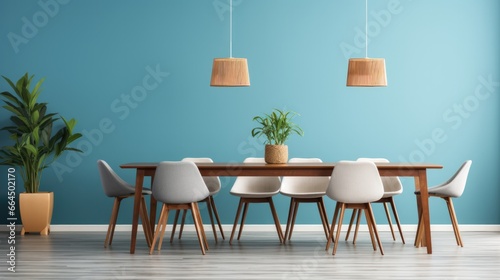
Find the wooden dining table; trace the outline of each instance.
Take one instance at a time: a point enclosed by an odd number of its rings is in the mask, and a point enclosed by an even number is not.
[[[331,176],[332,172],[335,167],[335,163],[298,163],[276,164],[254,163],[243,163],[231,162],[229,163],[196,163],[197,166],[202,176],[229,176],[233,177],[238,176]],[[381,176],[390,176],[413,177],[415,182],[415,190],[420,192],[420,199],[417,198],[417,214],[422,217],[424,234],[421,246],[426,246],[428,254],[432,254],[432,245],[430,219],[428,198],[427,169],[441,169],[442,165],[423,163],[381,163],[377,162],[376,165]],[[153,184],[155,172],[159,162],[135,162],[119,165],[124,169],[136,169],[136,174],[134,204],[130,250],[131,255],[135,253],[137,235],[142,191],[145,177],[151,177],[151,187]],[[149,223],[150,233],[154,232],[156,220],[156,207],[157,203],[153,196],[151,196],[149,221],[143,221],[143,223]]]

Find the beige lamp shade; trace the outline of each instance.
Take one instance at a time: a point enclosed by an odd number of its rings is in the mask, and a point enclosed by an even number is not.
[[[370,87],[387,86],[386,70],[385,65],[385,60],[382,58],[349,58],[347,81],[347,86]]]
[[[214,58],[213,63],[212,72],[210,86],[221,87],[237,87],[250,86],[250,82],[248,69],[247,58]]]

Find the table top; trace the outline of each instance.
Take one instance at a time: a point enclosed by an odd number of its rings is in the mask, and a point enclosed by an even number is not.
[[[335,166],[336,162],[308,163],[295,163],[277,164],[255,163],[246,163],[230,162],[222,163],[217,162],[213,163],[196,163],[202,175],[207,176],[330,176]],[[426,163],[398,163],[394,162],[388,163],[375,163],[381,173],[386,176],[392,175],[399,176],[414,176],[416,171],[424,171],[427,169],[442,169],[441,165]],[[133,162],[120,165],[121,168],[128,169],[155,170],[160,162]]]

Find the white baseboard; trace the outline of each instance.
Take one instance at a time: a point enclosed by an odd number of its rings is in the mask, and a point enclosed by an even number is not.
[[[108,225],[51,225],[51,232],[106,232]],[[460,225],[460,231],[464,232],[467,231],[481,231],[500,232],[500,225],[473,225],[467,224],[465,225]],[[245,231],[261,232],[270,231],[275,231],[275,226],[270,224],[268,225],[245,225]],[[304,232],[323,231],[322,226],[320,225],[310,225],[298,224],[294,226],[294,231]],[[449,225],[431,225],[431,231],[453,231],[451,224]],[[115,232],[122,231],[128,232],[131,231],[131,225],[116,225]],[[408,224],[406,225],[402,225],[402,230],[411,232],[416,231],[417,225],[415,224]],[[390,231],[389,225],[383,224],[381,225],[377,225],[378,231]],[[185,231],[195,231],[194,225],[188,223],[184,228]],[[9,227],[6,225],[0,225],[0,232],[10,231]],[[227,224],[222,226],[225,231],[231,231],[232,225]],[[366,225],[360,225],[360,231],[368,231]],[[21,226],[16,224],[16,231],[21,231]],[[209,224],[205,224],[206,231],[212,226]],[[343,225],[343,230],[347,230],[347,226]],[[140,226],[138,231],[142,231],[142,227]],[[170,226],[167,226],[167,230],[169,230]],[[285,227],[283,224],[283,231]],[[396,226],[394,224],[395,229],[396,231]]]

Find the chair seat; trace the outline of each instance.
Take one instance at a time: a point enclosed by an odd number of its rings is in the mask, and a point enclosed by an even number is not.
[[[250,198],[261,198],[270,197],[275,195],[279,193],[279,190],[275,190],[277,191],[267,192],[258,192],[244,193],[232,191],[230,192],[231,194],[239,197]]]
[[[443,189],[438,187],[433,187],[428,189],[428,193],[429,195],[442,196],[455,197],[457,196],[450,195],[447,191],[447,189]],[[419,191],[415,191],[414,194],[419,195],[422,193]]]
[[[456,195],[453,189],[447,188],[449,187],[443,188],[446,186],[438,186],[430,188],[428,190],[429,195],[441,196],[446,197],[451,197],[456,198],[460,196],[458,195]],[[420,191],[415,191],[415,194],[418,195],[420,194]]]
[[[135,191],[130,191],[130,190],[128,191],[126,190],[122,193],[115,196],[130,196],[135,194]],[[152,193],[151,189],[147,188],[143,188],[142,195],[151,195]]]
[[[382,198],[386,198],[394,196],[402,193],[402,188],[401,190],[393,191],[384,191],[384,193],[382,197]]]
[[[134,195],[135,193],[135,186],[131,185],[127,183],[128,184],[123,185],[121,190],[114,190],[113,197],[127,196]],[[143,187],[142,195],[151,195],[152,193],[151,189]]]
[[[219,189],[215,191],[209,191],[210,196],[212,196],[218,193],[219,193],[220,189]]]
[[[327,193],[325,191],[321,192],[315,192],[297,193],[289,193],[283,192],[281,191],[280,193],[285,196],[299,198],[318,198],[323,196]]]
[[[446,194],[448,193],[442,192],[434,192],[430,190],[428,192],[429,196],[444,197],[448,197],[457,198],[457,196],[453,196]],[[414,193],[415,195],[419,195],[422,193],[419,191],[415,191]]]

